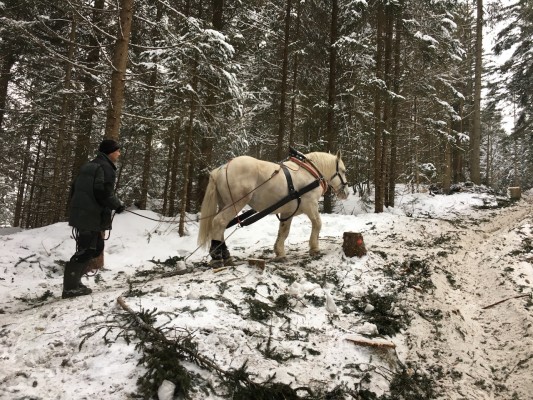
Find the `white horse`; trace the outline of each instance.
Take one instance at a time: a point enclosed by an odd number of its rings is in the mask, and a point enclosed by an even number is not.
[[[198,237],[198,245],[206,247],[210,244],[210,254],[214,265],[231,265],[231,257],[224,240],[224,232],[229,223],[236,223],[235,218],[246,205],[253,207],[249,214],[256,210],[278,215],[280,221],[278,234],[274,247],[275,261],[286,261],[285,241],[289,234],[292,218],[301,214],[307,215],[313,225],[309,242],[311,256],[319,253],[319,244],[318,239],[321,226],[321,220],[318,208],[318,201],[330,185],[337,198],[346,199],[348,195],[347,181],[345,176],[346,170],[339,151],[336,155],[320,152],[314,152],[305,155],[299,154],[280,164],[260,160],[247,156],[240,156],[212,171],[201,208],[201,216]],[[246,224],[246,219],[242,221],[237,217],[242,226]],[[288,202],[282,205],[284,197]],[[275,209],[267,209],[281,205]],[[244,218],[247,213],[241,214]],[[286,198],[292,193],[292,197]]]

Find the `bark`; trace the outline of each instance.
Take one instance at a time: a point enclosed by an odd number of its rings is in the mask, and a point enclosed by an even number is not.
[[[481,113],[480,109],[481,105],[481,90],[482,68],[482,42],[483,36],[482,32],[483,16],[483,0],[477,0],[476,36],[475,65],[475,76],[473,129],[471,138],[470,159],[471,179],[474,184],[481,184],[480,163],[481,124]]]
[[[110,100],[107,113],[105,133],[105,137],[111,139],[118,140],[122,111],[124,100],[124,91],[128,56],[128,52],[133,16],[133,0],[120,0],[120,11],[119,18],[120,22],[113,57],[113,70],[111,79]]]

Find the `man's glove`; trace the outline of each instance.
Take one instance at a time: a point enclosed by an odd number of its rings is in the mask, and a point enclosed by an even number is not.
[[[122,213],[125,209],[126,207],[124,205],[120,205],[115,211],[116,214],[118,214]]]

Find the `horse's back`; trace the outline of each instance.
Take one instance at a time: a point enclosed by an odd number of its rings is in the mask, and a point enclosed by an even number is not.
[[[222,179],[232,181],[239,181],[242,183],[247,183],[255,185],[259,182],[263,181],[279,168],[279,165],[268,161],[260,160],[250,156],[237,156],[221,168],[225,169]]]

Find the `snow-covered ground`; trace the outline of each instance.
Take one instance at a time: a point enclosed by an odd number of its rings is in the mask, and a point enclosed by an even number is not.
[[[191,399],[223,399],[230,389],[220,377],[220,371],[235,371],[245,365],[251,381],[258,383],[269,381],[309,390],[294,391],[301,398],[352,398],[365,392],[368,399],[395,395],[403,398],[482,399],[530,399],[533,392],[533,325],[531,291],[533,279],[533,192],[505,208],[499,208],[495,197],[479,190],[446,195],[398,193],[396,207],[378,215],[366,210],[357,195],[338,205],[336,214],[322,215],[321,256],[312,258],[307,254],[310,223],[305,217],[295,217],[287,243],[289,262],[280,265],[270,261],[279,223],[272,215],[248,227],[227,229],[227,242],[232,254],[240,259],[266,259],[265,270],[245,263],[216,272],[206,265],[207,252],[196,247],[197,224],[193,215],[183,238],[177,234],[177,223],[149,211],[131,210],[149,219],[127,212],[117,216],[105,252],[105,269],[96,277],[83,281],[93,289],[93,295],[61,301],[62,268],[75,249],[66,222],[16,233],[4,231],[0,238],[0,399],[114,399],[142,398],[136,380],[146,374],[148,363],[137,364],[143,355],[137,336],[125,341],[123,318],[130,314],[116,302],[120,296],[131,310],[153,315],[150,322],[171,341],[186,337],[197,346],[197,353],[214,367],[200,367],[189,359],[180,361],[192,377]],[[361,258],[343,256],[343,232],[362,232],[368,254]],[[156,378],[153,387],[159,387],[162,379]],[[172,381],[172,370],[165,378]]]

